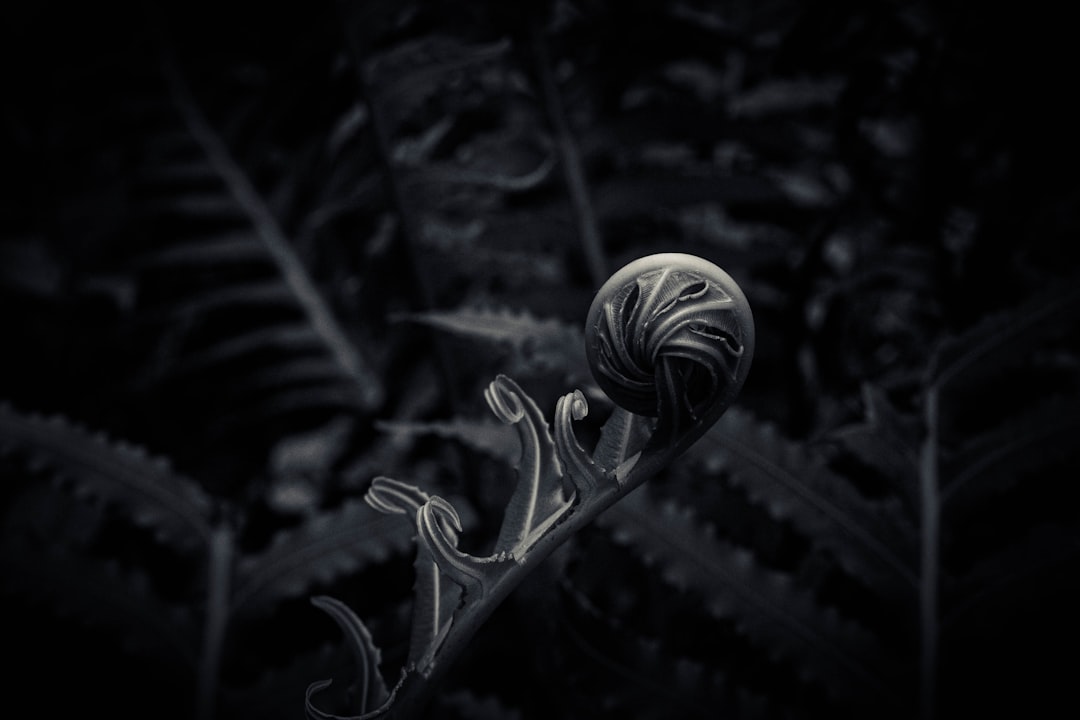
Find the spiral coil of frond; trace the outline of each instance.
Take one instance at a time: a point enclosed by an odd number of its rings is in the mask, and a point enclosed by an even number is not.
[[[664,253],[637,259],[616,272],[597,293],[589,312],[586,327],[586,350],[596,381],[616,404],[636,414],[657,417],[663,437],[669,439],[694,425],[710,425],[739,393],[748,372],[754,348],[754,326],[750,307],[741,289],[725,271],[700,257],[679,253]]]

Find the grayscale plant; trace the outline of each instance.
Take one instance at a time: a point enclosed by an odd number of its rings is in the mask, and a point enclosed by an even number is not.
[[[342,627],[358,660],[358,718],[409,718],[426,704],[438,680],[499,603],[552,552],[602,512],[667,465],[703,435],[728,408],[746,380],[754,350],[754,328],[751,310],[742,290],[725,271],[700,257],[679,253],[663,253],[640,258],[617,271],[598,291],[589,310],[585,329],[586,351],[595,379],[616,405],[593,452],[586,451],[575,434],[574,423],[587,417],[588,403],[579,389],[558,398],[551,428],[537,404],[509,377],[499,374],[484,394],[495,416],[516,429],[521,448],[516,488],[509,502],[492,554],[480,558],[457,548],[462,521],[449,501],[392,478],[375,477],[364,499],[377,511],[404,515],[414,522],[417,540],[412,631],[406,664],[396,684],[390,689],[378,673],[378,651],[360,619],[344,604],[322,596],[312,599]],[[325,680],[310,685],[305,703],[309,718],[325,719],[340,717],[319,710],[314,696],[331,683]]]

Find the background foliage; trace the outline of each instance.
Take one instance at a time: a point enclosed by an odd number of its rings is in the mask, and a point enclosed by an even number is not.
[[[737,407],[671,471],[612,511],[499,610],[454,671],[433,713],[460,718],[928,716],[1070,705],[1077,629],[1077,264],[1080,189],[1067,22],[1039,4],[996,10],[966,3],[580,2],[161,4],[143,13],[33,2],[3,10],[5,98],[0,117],[5,188],[0,226],[0,438],[5,686],[41,709],[135,717],[299,717],[308,683],[333,676],[342,713],[352,666],[337,627],[307,601],[320,593],[341,599],[368,623],[392,683],[408,638],[412,546],[408,525],[370,512],[358,499],[376,474],[413,482],[467,510],[463,549],[489,546],[511,488],[513,440],[483,406],[482,389],[499,371],[514,377],[549,414],[558,395],[580,387],[593,405],[586,433],[611,410],[584,367],[580,325],[597,286],[624,262],[655,251],[689,251],[718,263],[744,287],[757,321],[757,357]]]

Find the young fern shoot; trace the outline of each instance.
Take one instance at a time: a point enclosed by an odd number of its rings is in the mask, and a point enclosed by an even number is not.
[[[508,504],[492,555],[476,557],[457,549],[458,515],[448,501],[396,480],[375,478],[365,498],[377,510],[409,516],[416,525],[417,542],[413,632],[407,661],[395,686],[388,692],[370,687],[378,653],[365,633],[347,630],[363,626],[342,604],[335,604],[333,617],[345,630],[362,662],[356,697],[367,699],[352,719],[416,717],[424,709],[438,680],[499,603],[552,552],[602,512],[668,464],[704,434],[732,403],[746,379],[754,349],[754,324],[748,301],[734,280],[717,266],[693,254],[667,253],[638,258],[615,273],[599,290],[589,310],[585,329],[586,351],[595,380],[616,405],[592,454],[577,439],[573,423],[586,417],[589,405],[579,390],[558,399],[551,428],[539,407],[512,379],[500,374],[484,394],[494,414],[517,430],[521,447],[516,488]],[[314,695],[330,683],[323,681],[310,685],[305,703],[308,718],[333,718],[314,704]],[[316,606],[327,609],[327,599],[316,598]]]

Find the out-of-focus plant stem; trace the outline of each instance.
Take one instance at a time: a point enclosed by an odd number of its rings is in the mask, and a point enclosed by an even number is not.
[[[560,93],[552,69],[551,60],[543,30],[538,21],[534,20],[531,28],[534,63],[548,117],[553,130],[563,172],[590,276],[595,286],[600,287],[607,279],[610,274],[598,222],[589,193],[586,175],[580,152],[572,134]]]
[[[222,660],[223,646],[227,630],[234,547],[233,529],[224,521],[212,533],[208,550],[207,588],[203,643],[198,674],[196,720],[214,720]]]
[[[940,513],[940,493],[938,471],[938,389],[932,386],[926,396],[925,416],[926,436],[922,445],[920,463],[921,529],[921,581],[919,614],[921,651],[920,666],[920,692],[921,720],[933,720],[935,716],[939,624],[938,617],[938,596]]]

